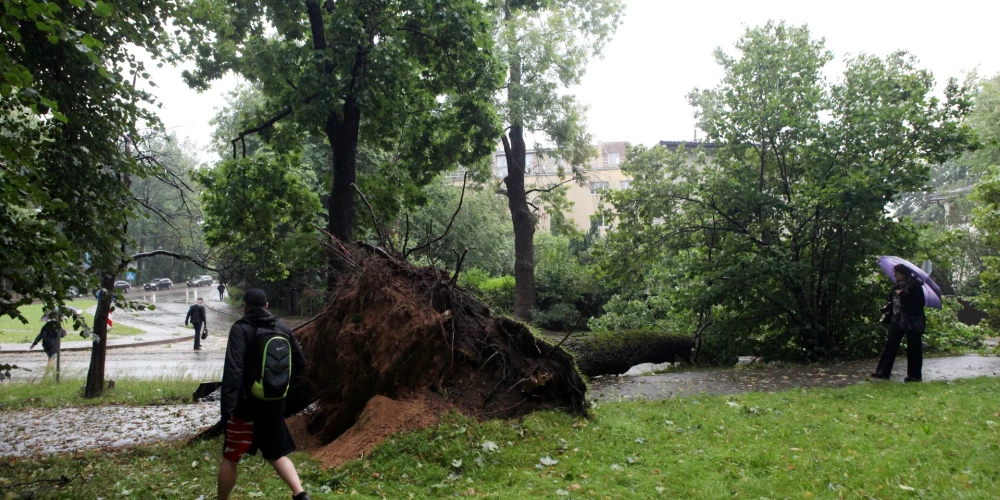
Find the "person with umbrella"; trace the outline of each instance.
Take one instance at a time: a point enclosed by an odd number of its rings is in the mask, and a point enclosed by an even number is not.
[[[889,316],[887,341],[876,369],[869,377],[875,379],[888,380],[903,336],[907,337],[907,375],[903,382],[920,382],[922,378],[922,337],[926,324],[924,305],[941,308],[940,291],[924,270],[899,257],[884,257],[878,260],[880,265],[895,282],[886,307]]]

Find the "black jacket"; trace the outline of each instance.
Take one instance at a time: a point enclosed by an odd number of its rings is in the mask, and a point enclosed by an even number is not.
[[[47,353],[54,350],[59,340],[60,339],[66,336],[66,332],[58,321],[50,321],[43,326],[40,332],[36,337],[32,345],[36,345],[40,342],[42,342],[43,350]]]
[[[280,322],[276,316],[262,308],[254,308],[234,324],[230,330],[226,352],[221,399],[221,411],[223,422],[233,415],[246,420],[252,420],[261,411],[284,412],[284,401],[262,401],[253,397],[250,392],[255,374],[250,363],[259,363],[261,357],[254,338],[258,327],[267,327],[287,333],[291,339],[292,349],[292,377],[300,374],[306,362],[302,349],[289,328]]]
[[[911,278],[898,282],[891,291],[889,299],[892,306],[892,322],[905,330],[923,331],[925,327],[925,315],[924,310],[925,300],[922,282],[915,278]]]
[[[188,322],[206,324],[207,320],[205,306],[200,304],[195,304],[191,305],[185,319],[185,326]]]

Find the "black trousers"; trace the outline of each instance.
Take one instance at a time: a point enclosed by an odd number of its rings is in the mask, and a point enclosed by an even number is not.
[[[903,335],[907,337],[907,374],[909,378],[920,380],[922,376],[922,331],[916,330],[906,330],[895,324],[890,324],[888,328],[888,337],[875,373],[876,375],[888,378],[891,374],[892,369]]]

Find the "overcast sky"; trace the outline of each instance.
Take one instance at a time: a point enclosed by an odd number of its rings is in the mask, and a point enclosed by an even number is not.
[[[603,58],[591,61],[586,77],[573,91],[588,108],[588,128],[597,140],[652,144],[660,140],[691,140],[694,135],[694,120],[685,96],[694,88],[714,87],[722,75],[711,54],[717,46],[729,51],[746,28],[781,19],[794,24],[808,24],[815,37],[823,37],[836,59],[827,67],[831,75],[839,73],[844,57],[862,52],[883,56],[902,48],[919,57],[922,66],[931,70],[941,85],[951,76],[961,77],[975,69],[982,77],[1000,73],[996,22],[1000,9],[994,1],[953,0],[946,2],[883,0],[854,1],[777,0],[740,1],[678,2],[663,0],[625,0],[627,6],[623,21],[612,41],[605,48]],[[190,90],[181,82],[179,69],[167,67],[151,71],[159,88],[152,89],[164,105],[160,113],[165,125],[181,139],[187,137],[203,148],[208,145],[212,128],[209,121],[237,80],[231,77],[216,83],[210,91],[200,94]],[[212,160],[211,154],[202,153],[202,161]]]

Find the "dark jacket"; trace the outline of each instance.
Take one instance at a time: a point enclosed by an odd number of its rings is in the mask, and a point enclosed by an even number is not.
[[[266,327],[287,333],[291,339],[292,349],[292,361],[293,379],[304,368],[306,361],[300,345],[289,328],[280,322],[276,316],[262,308],[254,308],[234,324],[230,330],[226,352],[221,399],[221,413],[224,421],[233,415],[246,420],[253,420],[257,414],[263,411],[278,413],[284,413],[284,401],[264,401],[254,398],[250,393],[255,373],[251,363],[259,363],[261,358],[255,340],[257,328]]]
[[[891,291],[889,299],[892,305],[892,322],[906,330],[918,330],[922,332],[925,327],[925,315],[924,310],[925,300],[922,282],[912,277],[906,280],[898,282]]]
[[[191,305],[185,319],[185,325],[189,322],[205,324],[207,321],[205,306],[200,304],[195,304]]]
[[[58,321],[48,321],[42,328],[40,332],[36,337],[32,345],[37,345],[40,341],[42,342],[43,350],[47,353],[55,350],[59,339],[66,336],[66,332]]]

